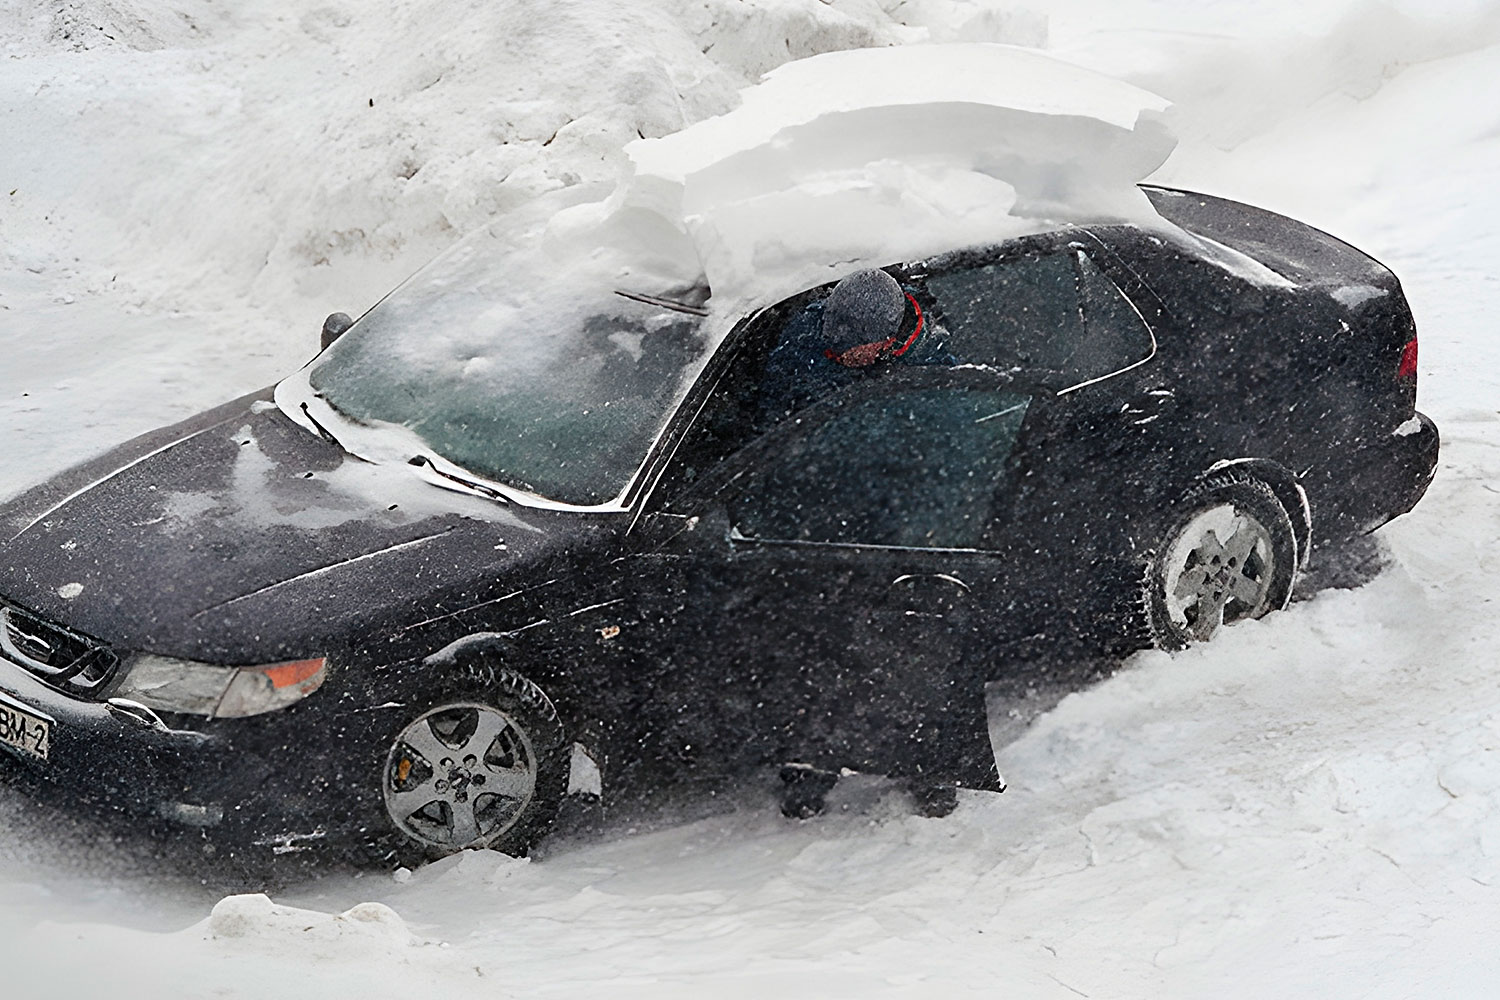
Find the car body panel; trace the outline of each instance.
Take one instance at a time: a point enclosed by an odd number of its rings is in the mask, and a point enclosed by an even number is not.
[[[524,577],[524,567],[549,558],[563,536],[576,535],[577,516],[529,511],[520,517],[493,501],[438,495],[400,469],[387,469],[351,460],[335,446],[308,434],[274,409],[260,409],[208,427],[74,495],[6,543],[7,559],[19,570],[7,583],[7,598],[130,649],[230,665],[274,662],[319,651],[370,620],[402,615],[405,604],[450,590],[460,599],[484,600],[483,580]]]

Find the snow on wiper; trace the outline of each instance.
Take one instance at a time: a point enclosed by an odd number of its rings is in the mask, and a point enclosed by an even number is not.
[[[348,450],[337,437],[313,416],[306,402],[301,402],[300,408],[305,416],[314,426],[318,432],[326,441],[347,452]]]
[[[417,467],[424,467],[432,474],[467,491],[504,504],[508,504],[512,501],[499,490],[485,484],[447,471],[438,467],[431,458],[424,455],[417,455],[408,459],[408,464]]]

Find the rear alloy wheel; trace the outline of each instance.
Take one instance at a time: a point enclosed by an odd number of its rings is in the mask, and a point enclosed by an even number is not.
[[[1222,626],[1257,618],[1285,607],[1291,596],[1297,558],[1297,543],[1289,516],[1269,486],[1253,478],[1232,473],[1208,478],[1185,497],[1179,513],[1148,565],[1145,601],[1151,637],[1157,645],[1171,650],[1211,639]]]
[[[502,670],[500,690],[439,704],[414,717],[392,738],[382,771],[382,795],[387,817],[405,842],[401,853],[437,858],[467,848],[487,848],[520,855],[550,826],[567,781],[567,754],[562,751],[561,727],[549,700],[526,679]]]

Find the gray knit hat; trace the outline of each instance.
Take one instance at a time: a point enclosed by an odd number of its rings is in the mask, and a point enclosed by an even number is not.
[[[897,281],[885,272],[877,269],[867,269],[852,273],[838,283],[825,304],[822,322],[823,340],[831,349],[841,350],[854,345],[883,340],[898,335],[906,307],[905,295]]]

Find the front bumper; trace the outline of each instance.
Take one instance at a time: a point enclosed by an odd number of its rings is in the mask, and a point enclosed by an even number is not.
[[[98,808],[139,818],[142,829],[151,829],[158,820],[177,827],[200,828],[212,839],[244,847],[264,846],[276,854],[313,840],[339,842],[358,821],[339,785],[337,768],[310,766],[330,759],[337,747],[323,744],[351,729],[317,696],[278,712],[246,719],[209,720],[154,713],[127,702],[87,700],[59,691],[8,658],[0,655],[0,704],[46,721],[51,728],[47,758],[0,743],[0,764],[20,767],[92,813]]]
[[[216,770],[224,749],[212,734],[170,728],[159,717],[123,704],[79,699],[60,692],[9,659],[0,656],[0,703],[47,721],[50,727],[50,743],[46,759],[7,745],[0,748],[11,760],[41,777],[74,790],[89,799],[122,808],[165,815],[173,811],[172,804],[209,807],[211,803],[183,802],[182,793],[193,786],[193,771]]]

